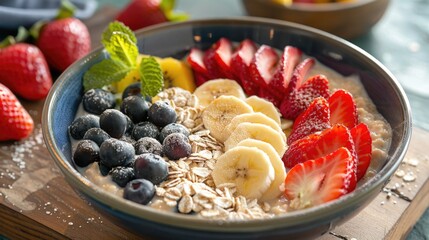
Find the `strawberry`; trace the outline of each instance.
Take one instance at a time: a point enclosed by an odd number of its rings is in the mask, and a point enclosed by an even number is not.
[[[292,92],[300,88],[303,83],[305,77],[310,69],[314,66],[315,62],[316,61],[312,58],[307,58],[297,65],[293,72],[292,76],[286,90],[286,95],[288,95]]]
[[[251,77],[249,68],[257,49],[256,44],[252,41],[248,39],[244,39],[240,44],[234,52],[232,56],[231,63],[231,68],[234,74],[239,80],[238,82],[241,84],[246,94],[251,95],[255,95],[257,92],[259,87],[253,82]]]
[[[276,71],[279,60],[279,58],[275,50],[269,46],[265,45],[261,45],[257,50],[250,66],[250,73],[252,78],[255,83],[262,87],[268,88],[268,87],[273,79],[274,75]]]
[[[85,24],[78,19],[73,17],[74,10],[72,6],[65,5],[63,4],[59,10],[57,17],[53,20],[45,24],[36,24],[33,28],[33,33],[37,32],[35,37],[37,38],[36,44],[41,50],[45,56],[49,65],[55,69],[60,71],[64,71],[69,66],[77,60],[88,54],[91,49],[91,41],[89,32]]]
[[[348,193],[350,176],[353,175],[353,171],[352,167],[353,163],[353,157],[347,149],[343,147],[326,156],[295,165],[288,173],[285,180],[285,196],[290,202],[290,207],[297,209],[306,208],[328,202],[336,199]]]
[[[356,126],[358,122],[358,117],[357,112],[356,105],[353,98],[351,94],[345,90],[340,89],[334,92],[328,99],[330,110],[330,119],[331,125],[339,124],[343,124],[350,129]]]
[[[286,167],[291,168],[297,164],[305,162],[305,161],[318,158],[323,157],[335,151],[341,147],[347,148],[353,157],[353,174],[349,175],[351,176],[349,187],[351,192],[355,188],[356,184],[356,178],[357,158],[354,144],[350,131],[344,126],[339,124],[324,130],[320,133],[311,134],[292,143],[284,155],[282,159]]]
[[[272,103],[278,108],[280,106],[281,100],[274,95],[273,94],[269,89],[265,88],[259,88],[258,93],[257,91],[256,95],[267,100]]]
[[[328,81],[325,76],[321,75],[317,75],[312,77],[308,80],[301,86],[297,89],[293,90],[287,95],[285,96],[280,105],[280,111],[283,117],[289,119],[294,119],[306,109],[315,98],[320,97],[329,98],[329,92]]]
[[[330,128],[329,115],[329,108],[328,103],[326,99],[322,97],[315,98],[307,109],[297,117],[293,125],[293,127],[287,141],[289,145],[295,141],[315,132],[321,131],[325,129]]]
[[[0,141],[15,140],[19,140],[28,137],[31,133],[33,131],[34,125],[33,121],[31,117],[28,113],[23,107],[14,94],[4,85],[0,83]]]
[[[209,80],[219,78],[223,78],[225,77],[221,71],[220,67],[219,67],[217,62],[215,59],[217,45],[215,43],[211,48],[207,49],[204,54],[203,61],[203,62],[206,67],[207,71],[207,75]]]
[[[284,96],[287,92],[288,87],[292,77],[295,68],[299,62],[303,52],[299,49],[291,46],[285,46],[282,57],[277,71],[274,76],[274,79],[269,83],[271,83],[269,87],[274,90],[275,94],[280,97]]]
[[[19,96],[29,100],[39,100],[44,98],[48,93],[52,85],[52,78],[47,63],[43,54],[36,46],[24,43],[18,43],[16,44],[10,45],[0,50],[0,82],[7,86],[12,91]]]
[[[197,48],[192,48],[189,54],[186,59],[193,71],[195,80],[197,86],[199,86],[208,80],[208,71],[203,61],[204,53],[203,51]]]
[[[358,160],[357,167],[357,181],[359,181],[365,174],[370,164],[372,155],[372,142],[370,133],[368,128],[366,124],[360,123],[350,130],[351,135],[354,143],[357,155]]]
[[[225,38],[220,38],[215,45],[216,47],[214,53],[214,58],[217,64],[218,68],[221,73],[222,76],[225,76],[225,78],[232,79],[236,79],[231,68],[231,62],[233,51],[232,43],[227,39]]]

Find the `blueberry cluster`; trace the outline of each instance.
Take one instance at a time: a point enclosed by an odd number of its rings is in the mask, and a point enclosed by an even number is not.
[[[85,167],[94,162],[98,164],[100,172],[103,176],[110,175],[112,180],[124,189],[124,198],[146,205],[153,197],[155,193],[154,185],[159,184],[168,177],[168,166],[163,156],[171,160],[175,160],[188,156],[191,152],[191,146],[188,139],[189,133],[188,129],[181,124],[175,123],[177,118],[175,110],[167,102],[159,101],[151,104],[150,99],[141,97],[137,84],[132,84],[123,93],[122,103],[117,111],[113,93],[100,89],[93,89],[88,91],[83,95],[82,104],[84,109],[90,113],[76,118],[69,127],[70,136],[79,141],[73,154],[73,162],[80,167]]]

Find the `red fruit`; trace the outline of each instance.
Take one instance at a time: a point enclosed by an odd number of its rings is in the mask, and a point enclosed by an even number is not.
[[[322,75],[317,75],[312,77],[308,80],[300,87],[296,90],[292,90],[282,101],[280,105],[280,111],[283,117],[289,119],[294,119],[306,109],[314,99],[319,97],[328,98],[329,96],[329,92],[328,81],[326,77]]]
[[[322,97],[315,98],[307,109],[297,117],[292,128],[291,133],[287,140],[289,146],[295,141],[315,132],[321,131],[325,129],[330,128],[329,115],[329,108],[328,103],[326,99]]]
[[[290,46],[286,46],[283,52],[282,58],[280,62],[278,70],[274,76],[274,78],[271,82],[269,88],[275,90],[275,94],[279,95],[279,97],[284,97],[286,93],[293,74],[295,68],[301,59],[302,53],[300,49]]]
[[[316,61],[312,58],[308,58],[304,60],[299,64],[298,64],[294,70],[286,91],[286,95],[288,95],[292,92],[300,88],[303,83],[305,77],[310,69],[314,66],[315,62]]]
[[[23,43],[20,43],[12,45],[0,50],[0,81],[12,91],[21,97],[31,100],[39,100],[44,98],[48,93],[52,85],[52,78],[47,63],[43,54],[36,46]]]
[[[371,137],[370,132],[366,124],[360,123],[350,130],[351,135],[354,143],[357,156],[358,160],[357,167],[357,181],[359,181],[365,174],[370,164],[372,156],[372,141]]]
[[[271,91],[266,88],[259,88],[258,93],[257,91],[256,95],[267,100],[272,103],[278,108],[280,106],[281,100],[274,95],[273,95],[272,91]]]
[[[31,117],[28,113],[23,107],[13,93],[4,85],[0,83],[0,141],[13,140],[19,140],[28,137],[31,133],[33,131],[34,125],[33,121]]]
[[[222,75],[229,79],[234,79],[237,77],[235,77],[231,68],[231,62],[233,51],[232,44],[228,39],[224,38],[220,38],[215,45],[216,47],[214,53],[214,58],[217,64],[218,68]]]
[[[199,86],[208,80],[208,72],[206,67],[203,61],[204,53],[204,52],[197,48],[192,48],[187,58],[187,61],[191,67],[193,71],[195,82],[197,86]]]
[[[328,101],[330,109],[330,119],[331,125],[340,124],[344,125],[350,129],[356,126],[358,122],[358,118],[356,106],[353,98],[351,94],[343,89],[335,91],[329,98]]]
[[[276,71],[279,60],[279,58],[275,50],[269,46],[265,45],[261,45],[256,52],[253,60],[250,66],[250,73],[252,78],[255,83],[262,87],[268,88],[268,87],[273,79],[274,75]]]
[[[88,29],[85,24],[76,18],[71,17],[52,21],[46,24],[41,30],[39,37],[37,41],[37,45],[46,57],[46,59],[50,66],[60,71],[64,71],[69,66],[77,60],[88,54],[91,49],[91,41]]]
[[[295,165],[288,173],[285,180],[285,196],[290,201],[290,205],[292,208],[299,209],[314,206],[334,200],[348,193],[350,175],[353,175],[353,158],[347,148],[339,148],[338,150],[326,156]]]
[[[224,78],[225,77],[221,71],[220,67],[219,67],[217,62],[215,59],[215,51],[216,47],[214,44],[213,46],[205,51],[203,59],[203,62],[206,67],[207,71],[207,76],[209,80],[220,78]]]
[[[256,45],[252,40],[246,39],[241,42],[239,46],[234,52],[232,56],[231,63],[231,68],[234,74],[239,80],[238,82],[241,84],[246,94],[251,95],[255,95],[259,88],[252,80],[249,67],[253,59],[257,49]]]
[[[133,30],[135,30],[152,25],[169,21],[164,13],[164,12],[160,6],[162,0],[132,0],[118,15],[115,19],[122,22],[126,25]]]

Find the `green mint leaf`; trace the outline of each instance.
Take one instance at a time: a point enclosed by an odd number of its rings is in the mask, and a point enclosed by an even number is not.
[[[134,34],[131,30],[121,23],[116,21],[110,24],[104,32],[102,36],[102,43],[105,47],[111,58],[116,61],[121,61],[125,65],[129,67],[136,67],[137,63],[138,50],[136,38]]]
[[[125,77],[133,68],[128,67],[124,65],[120,62],[109,59],[105,59],[100,62],[94,65],[84,74],[83,79],[84,92],[89,91],[87,90],[95,88],[100,88],[114,82],[119,81]]]
[[[149,96],[154,97],[162,90],[164,82],[161,68],[159,64],[154,57],[146,57],[141,59],[141,63],[139,68],[141,83],[141,92],[143,96]]]

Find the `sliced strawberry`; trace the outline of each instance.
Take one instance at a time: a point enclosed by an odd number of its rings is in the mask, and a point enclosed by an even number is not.
[[[283,117],[287,119],[294,119],[306,109],[315,98],[320,97],[329,98],[329,92],[328,81],[326,77],[322,75],[317,75],[312,77],[304,83],[301,87],[296,90],[292,90],[292,92],[283,99],[280,105],[280,111]]]
[[[276,90],[274,94],[279,95],[283,97],[287,90],[293,74],[295,68],[301,59],[302,53],[300,49],[290,46],[285,46],[282,57],[280,62],[279,67],[272,80],[269,87],[271,89]]]
[[[208,49],[204,52],[203,62],[206,67],[207,71],[207,75],[209,80],[223,77],[221,73],[221,71],[215,59],[215,50],[216,46],[212,45],[214,46]]]
[[[295,90],[299,89],[304,82],[304,79],[310,69],[314,66],[315,62],[315,59],[311,58],[307,58],[297,65],[293,72],[292,76],[286,90],[286,95],[288,95]]]
[[[203,61],[204,56],[204,52],[201,50],[197,48],[192,48],[187,58],[187,61],[190,65],[193,70],[202,74],[207,75],[207,69]]]
[[[350,175],[353,174],[352,168],[353,162],[353,158],[347,148],[339,148],[338,150],[326,156],[295,165],[288,173],[285,180],[285,196],[290,201],[290,205],[292,208],[299,209],[311,207],[334,200],[348,193]]]
[[[370,132],[366,124],[360,123],[350,130],[351,135],[354,143],[357,155],[358,160],[357,165],[357,181],[359,181],[365,174],[370,164],[372,156],[372,141],[371,137]]]
[[[250,65],[250,72],[254,82],[262,87],[267,88],[272,80],[276,71],[279,60],[279,57],[274,49],[266,45],[261,45],[255,53],[255,57]]]
[[[281,101],[282,100],[276,97],[276,96],[272,94],[272,91],[271,91],[266,88],[259,88],[259,89],[256,95],[267,100],[272,103],[278,108],[280,105]]]
[[[297,117],[295,121],[290,135],[287,140],[289,146],[295,141],[315,132],[321,131],[325,129],[330,128],[329,115],[329,108],[327,100],[322,97],[314,99],[314,100],[306,110]]]
[[[214,58],[217,64],[219,70],[222,74],[224,76],[229,79],[234,79],[236,78],[233,73],[230,65],[233,52],[233,49],[232,44],[228,39],[224,38],[220,38],[215,45],[216,47],[214,51]]]
[[[239,81],[238,81],[242,86],[247,95],[255,95],[257,92],[259,87],[253,82],[250,76],[250,70],[249,68],[257,49],[256,45],[252,40],[246,39],[241,42],[239,46],[235,51],[232,56],[231,63],[231,68],[234,74]]]
[[[339,124],[343,124],[350,129],[356,126],[358,122],[358,117],[357,112],[356,105],[353,98],[351,94],[345,90],[340,89],[334,92],[328,99],[330,110],[330,119],[331,125]]]

